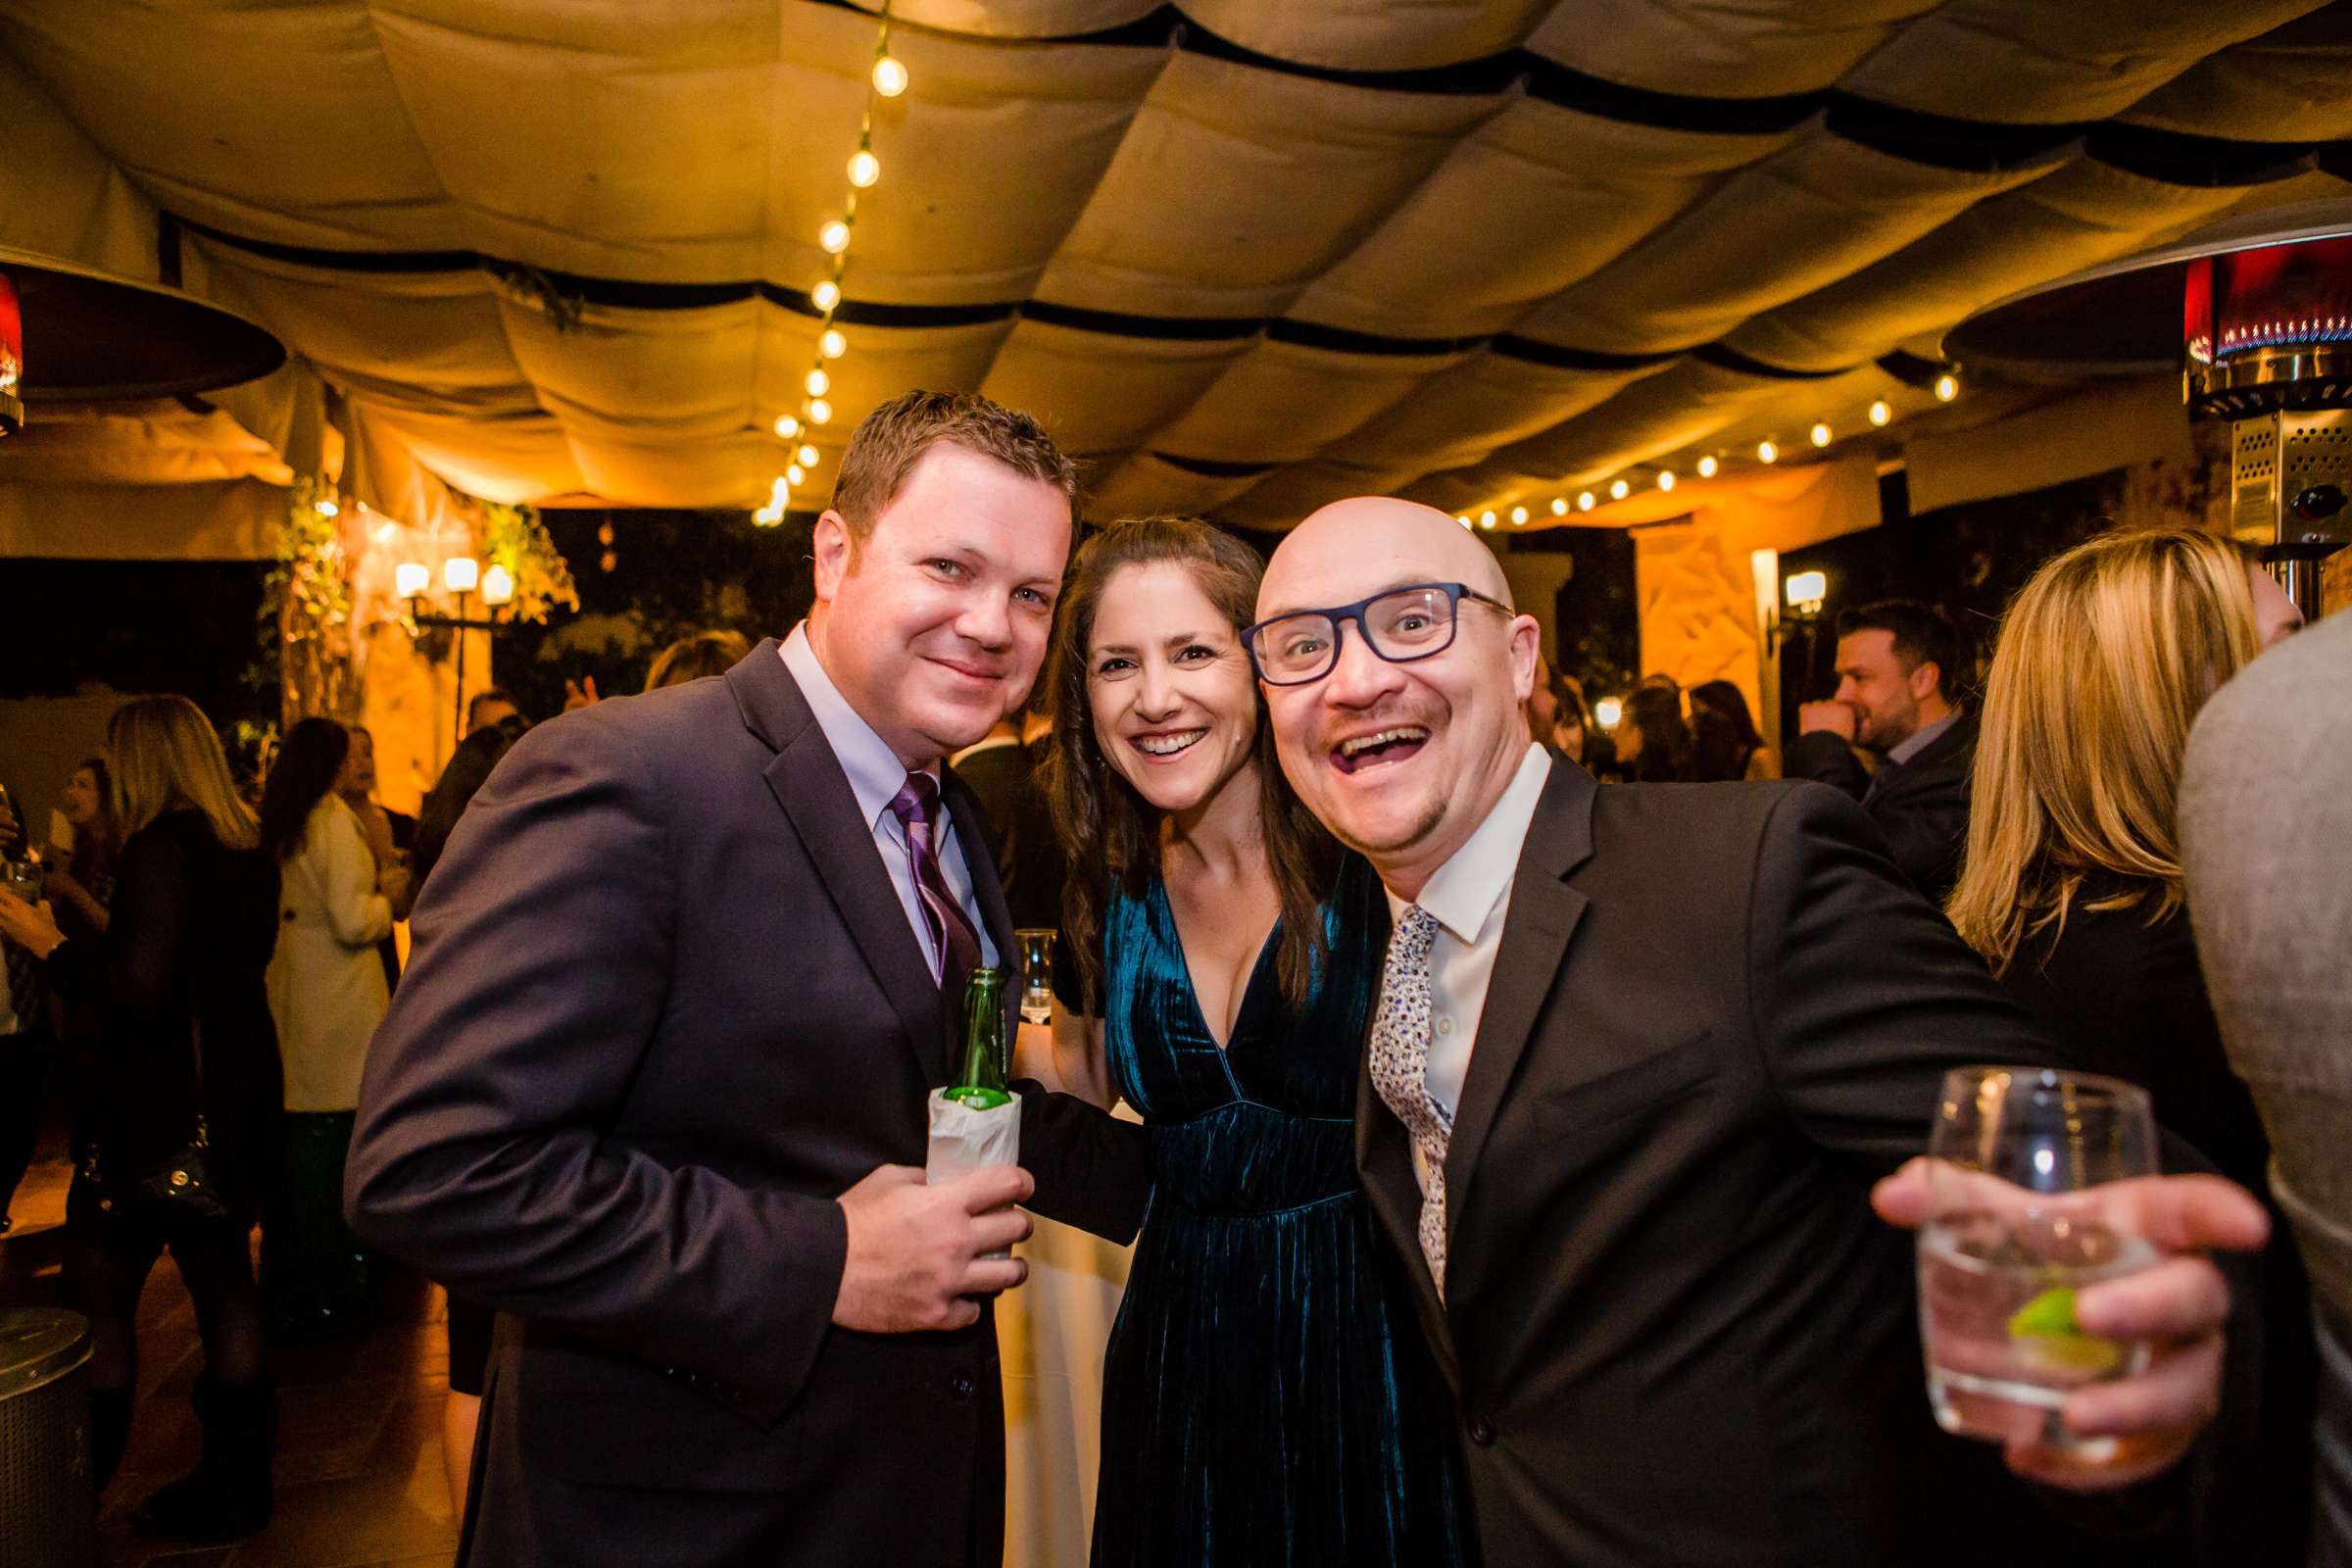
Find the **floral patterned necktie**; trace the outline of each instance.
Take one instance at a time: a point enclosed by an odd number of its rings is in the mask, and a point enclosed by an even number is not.
[[[1446,1207],[1445,1161],[1453,1120],[1427,1093],[1426,1079],[1433,1011],[1430,955],[1440,927],[1436,918],[1416,905],[1408,906],[1393,931],[1385,962],[1379,1007],[1370,1042],[1369,1070],[1375,1088],[1414,1140],[1428,1171],[1417,1238],[1442,1300],[1446,1290]]]

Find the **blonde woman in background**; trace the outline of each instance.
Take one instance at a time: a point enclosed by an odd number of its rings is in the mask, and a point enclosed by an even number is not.
[[[127,702],[109,723],[115,818],[123,838],[106,932],[66,936],[45,905],[31,907],[0,889],[0,933],[43,956],[46,976],[71,1004],[94,1004],[99,1014],[92,1060],[73,1063],[74,1126],[88,1129],[67,1203],[67,1273],[78,1304],[91,1321],[92,1468],[101,1491],[119,1463],[129,1429],[137,1375],[136,1313],[145,1279],[168,1246],[194,1303],[205,1362],[191,1395],[203,1433],[203,1456],[195,1473],[153,1494],[134,1514],[146,1534],[220,1542],[258,1531],[270,1515],[276,1413],[247,1237],[276,1161],[280,1112],[279,1061],[263,978],[277,931],[278,868],[257,846],[257,824],[238,797],[214,727],[187,699],[164,695]],[[209,1144],[205,1169],[229,1217],[205,1224],[160,1214],[126,1195],[133,1183],[185,1149],[201,1119]]]
[[[1984,701],[1966,856],[1946,911],[1961,934],[2080,1067],[2131,1079],[2151,1091],[2159,1120],[2191,1142],[2226,1174],[2269,1201],[2269,1146],[2248,1089],[2230,1073],[2204,985],[2185,905],[2175,811],[2190,725],[2214,692],[2260,653],[2256,596],[2245,556],[2233,542],[2190,527],[2106,533],[2053,558],[2023,588],[2003,619]],[[2273,1244],[2262,1264],[2263,1332],[2250,1346],[2232,1338],[2232,1365],[2261,1356],[2259,1407],[2245,1429],[2205,1446],[2207,1454],[2230,1454],[2228,1492],[2217,1467],[2196,1486],[2195,1517],[2168,1530],[2161,1552],[2135,1549],[2132,1562],[2301,1562],[2313,1353],[2304,1288],[2286,1226],[2274,1215]]]
[[[336,789],[351,751],[351,732],[334,720],[310,717],[288,731],[263,790],[261,842],[282,868],[281,929],[267,980],[284,1066],[286,1152],[284,1170],[265,1220],[262,1282],[273,1334],[286,1339],[318,1340],[363,1331],[371,1321],[375,1291],[373,1263],[341,1219],[343,1174],[368,1043],[389,1004],[389,992],[375,945],[392,931],[396,907],[407,902],[407,872],[396,862],[380,865],[360,818]]]

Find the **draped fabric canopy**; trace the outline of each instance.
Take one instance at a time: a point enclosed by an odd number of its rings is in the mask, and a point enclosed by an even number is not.
[[[1461,512],[1549,501],[1710,456],[1752,467],[1759,439],[1810,457],[1805,431],[1825,419],[1842,456],[1877,438],[1862,410],[1887,399],[1895,434],[1967,423],[1978,386],[1947,410],[1931,393],[1942,330],[1980,305],[2248,207],[2345,192],[2352,164],[2352,0],[903,0],[890,38],[913,84],[876,114],[880,183],[860,196],[815,494],[820,499],[846,434],[873,403],[908,386],[974,387],[1033,412],[1094,466],[1097,512],[1189,511],[1272,528],[1338,495],[1389,490]],[[491,500],[750,508],[791,458],[770,425],[797,406],[819,324],[807,291],[831,269],[816,234],[841,209],[877,32],[871,10],[824,0],[0,0],[0,97],[54,120],[39,154],[58,174],[39,216],[0,206],[0,237],[104,259],[152,244],[197,287],[253,312],[343,400],[354,448]]]

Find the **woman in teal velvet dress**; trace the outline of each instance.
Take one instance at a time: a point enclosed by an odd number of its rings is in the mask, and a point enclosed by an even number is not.
[[[1239,630],[1252,615],[1260,563],[1239,540],[1191,519],[1141,519],[1111,527],[1078,553],[1053,660],[1056,727],[1049,784],[1072,866],[1097,868],[1067,891],[1064,930],[1076,972],[1054,1031],[1054,1077],[1106,1104],[1114,1088],[1146,1121],[1156,1184],[1107,1351],[1093,1559],[1097,1567],[1458,1563],[1471,1558],[1450,1404],[1429,1359],[1396,1258],[1378,1236],[1354,1173],[1352,1129],[1361,1038],[1385,949],[1389,918],[1377,878],[1329,840],[1290,796],[1275,763]]]

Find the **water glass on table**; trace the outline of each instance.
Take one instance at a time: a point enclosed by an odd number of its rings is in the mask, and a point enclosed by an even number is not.
[[[1022,987],[1020,998],[1020,1015],[1025,1023],[1050,1024],[1054,998],[1053,948],[1056,933],[1053,928],[1021,928],[1014,933],[1018,947]]]
[[[2119,1456],[2118,1440],[2076,1438],[2059,1415],[2069,1394],[2082,1387],[2137,1375],[2147,1366],[2151,1346],[2087,1336],[2075,1321],[2074,1300],[2079,1289],[2151,1267],[2162,1255],[2150,1242],[2113,1227],[2092,1190],[2106,1183],[2157,1174],[2155,1124],[2147,1092],[2121,1080],[2039,1068],[1985,1066],[1947,1073],[1930,1140],[1929,1211],[1917,1243],[1920,1315],[1930,1398],[1939,1425],[1956,1434],[2002,1443],[2037,1443],[2096,1464]]]

